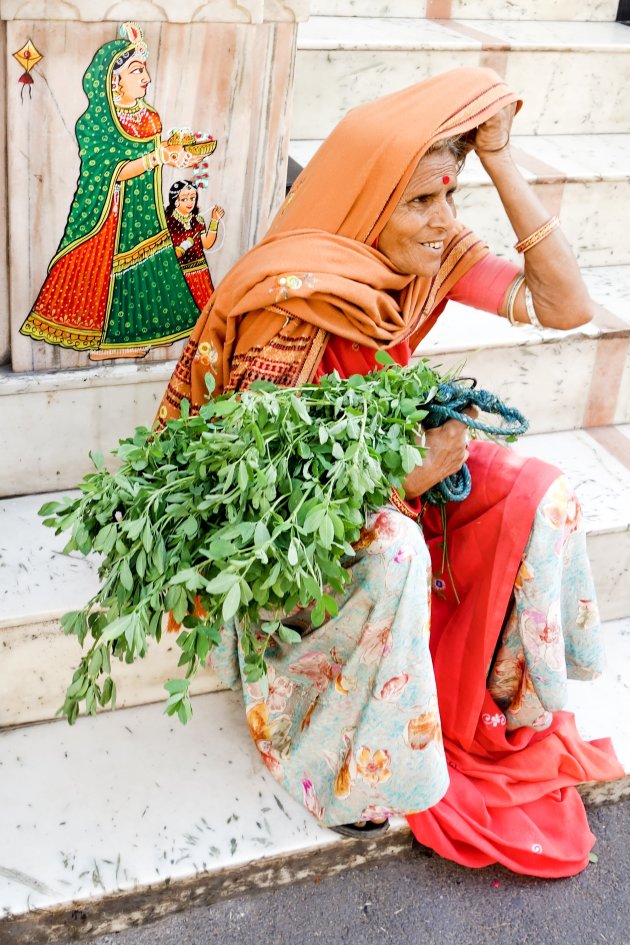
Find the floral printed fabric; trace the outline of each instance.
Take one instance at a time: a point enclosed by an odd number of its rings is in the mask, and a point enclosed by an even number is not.
[[[431,575],[429,554],[420,528],[414,521],[388,506],[369,519],[351,567],[352,581],[340,600],[339,615],[291,646],[277,644],[268,654],[267,679],[243,686],[247,720],[257,748],[272,775],[322,823],[329,826],[398,813],[422,812],[438,802],[449,786],[429,644]],[[497,708],[481,717],[486,726],[547,728],[553,711],[566,701],[566,677],[591,678],[601,670],[603,653],[580,508],[564,478],[556,479],[538,508],[514,589],[514,600],[487,682]],[[241,657],[233,624],[225,627],[221,644],[212,653],[213,667],[226,684],[239,685]]]
[[[554,711],[562,708],[567,698],[567,679],[592,679],[601,673],[605,661],[595,592],[586,551],[586,537],[582,513],[577,499],[564,477],[559,477],[546,494],[537,511],[532,530],[515,583],[514,602],[488,680],[488,690],[505,715],[501,723],[511,730],[525,726],[540,729],[548,728]]]
[[[388,506],[369,520],[351,569],[353,580],[340,599],[339,615],[291,646],[279,645],[269,652],[266,683],[242,685],[249,726],[256,745],[270,773],[324,825],[337,825],[367,818],[427,809],[442,797],[449,782],[443,749],[435,683],[428,644],[430,557],[420,529],[414,521]],[[234,634],[226,626],[223,644],[212,653],[213,666],[226,683],[236,681]]]

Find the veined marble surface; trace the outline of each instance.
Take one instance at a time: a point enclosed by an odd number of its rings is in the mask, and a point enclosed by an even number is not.
[[[483,42],[458,31],[458,23],[444,20],[437,22],[429,19],[372,17],[314,16],[299,28],[299,48],[373,48],[374,44],[381,48],[420,48],[458,41],[479,48]],[[593,22],[497,20],[466,20],[465,28],[484,34],[490,39],[518,48],[575,50],[596,48],[615,52],[625,50],[629,43],[625,27],[615,22]]]
[[[28,910],[101,897],[114,892],[213,872],[275,856],[314,851],[313,869],[317,869],[317,853],[343,843],[341,837],[318,826],[306,810],[282,791],[267,773],[251,741],[239,693],[225,692],[195,698],[193,720],[185,727],[164,717],[160,706],[147,706],[80,720],[73,729],[59,722],[1,732],[0,805],[5,813],[0,830],[0,915],[20,914]],[[630,658],[630,620],[605,626],[613,667],[600,683],[579,683],[568,707],[579,709],[578,726],[588,737],[611,736],[622,764],[630,771],[630,748],[627,728]]]
[[[298,30],[298,49],[302,51],[307,49],[324,50],[390,49],[395,48],[401,49],[470,48],[481,48],[481,43],[470,39],[443,23],[419,18],[401,19],[397,18],[373,17],[312,16],[308,22],[301,24]]]
[[[28,625],[56,619],[66,611],[82,608],[98,588],[98,562],[95,557],[87,558],[77,553],[63,554],[63,549],[69,537],[67,532],[56,537],[53,529],[44,527],[37,511],[45,502],[62,499],[71,492],[31,495],[0,501],[0,628]]]
[[[522,20],[582,20],[588,17],[589,21],[615,21],[618,4],[616,0],[590,0],[587,12],[572,0],[548,0],[542,5],[539,0],[510,0],[509,5],[502,0],[435,0],[311,0],[311,15],[335,16],[422,17],[462,19],[497,20],[511,19]]]
[[[592,297],[607,309],[622,319],[630,325],[630,266],[613,266],[586,268],[582,270],[582,275]]]
[[[240,693],[226,692],[194,699],[194,719],[186,726],[164,716],[162,706],[146,706],[79,720],[73,728],[60,721],[0,733],[1,752],[0,805],[11,816],[2,818],[0,851],[0,914],[9,914],[183,877],[311,847],[322,848],[336,841],[337,835],[319,827],[307,811],[287,796],[266,771],[254,747],[247,726]]]
[[[630,81],[630,37],[626,28],[617,23],[511,23],[495,21],[467,21],[459,26],[455,21],[364,19],[357,17],[314,17],[298,29],[293,138],[317,138],[325,136],[349,108],[454,67],[487,64],[487,52],[498,49],[507,83],[522,95],[526,103],[518,118],[518,131],[523,134],[574,134],[587,132],[610,133],[630,131],[630,105],[624,92]]]
[[[598,49],[617,52],[626,50],[630,43],[627,30],[623,25],[615,22],[546,21],[541,23],[536,20],[498,20],[490,21],[486,19],[472,20],[466,20],[466,26],[477,30],[508,44],[514,49],[531,49],[542,50],[559,48],[572,51]]]
[[[614,532],[627,533],[630,542],[630,468],[625,466],[605,449],[583,429],[551,434],[532,435],[521,438],[513,447],[520,455],[535,456],[561,468],[576,491],[586,519],[589,534],[605,533],[611,538]],[[630,443],[628,451],[630,457]],[[628,580],[630,586],[630,573]]]

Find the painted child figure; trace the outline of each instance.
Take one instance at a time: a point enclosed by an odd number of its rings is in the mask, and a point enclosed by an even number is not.
[[[198,210],[198,186],[192,181],[178,180],[169,188],[169,202],[166,208],[166,218],[169,232],[178,259],[188,286],[198,307],[202,310],[215,289],[204,253],[215,245],[218,233],[219,221],[224,217],[224,209],[216,205],[212,208],[210,221],[207,227],[203,217]]]

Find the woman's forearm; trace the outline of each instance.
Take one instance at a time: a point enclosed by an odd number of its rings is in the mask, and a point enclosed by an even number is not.
[[[146,164],[143,157],[127,162],[121,169],[118,175],[118,181],[126,181],[141,175],[147,171]]]
[[[556,227],[551,233],[524,254],[524,268],[527,285],[530,289],[537,317],[544,326],[567,329],[586,323],[593,317],[594,307],[582,280],[578,265],[570,245],[560,228]],[[501,201],[518,240],[523,240],[532,234],[552,216],[520,173],[513,160],[508,147],[494,154],[480,152],[479,157],[498,191]],[[514,304],[514,316],[517,321],[529,322],[524,295],[524,287],[521,287]]]

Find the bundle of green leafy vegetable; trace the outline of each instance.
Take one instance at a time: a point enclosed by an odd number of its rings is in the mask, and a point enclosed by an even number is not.
[[[88,636],[92,639],[73,676],[60,712],[73,724],[83,702],[87,713],[95,714],[97,706],[115,705],[116,691],[111,672],[112,657],[131,662],[146,655],[149,640],[160,641],[164,616],[170,612],[182,628],[177,637],[184,677],[167,681],[167,712],[186,722],[192,713],[189,695],[190,681],[219,640],[222,624],[237,619],[248,681],[265,677],[264,655],[271,637],[288,644],[301,638],[281,621],[293,608],[314,605],[310,619],[315,628],[338,611],[333,593],[342,591],[350,579],[346,566],[368,513],[387,503],[393,485],[401,490],[406,474],[423,461],[417,432],[443,379],[423,361],[401,369],[384,352],[376,357],[385,369],[342,381],[335,373],[295,390],[259,383],[237,396],[224,395],[208,402],[192,417],[184,400],[181,417],[170,421],[159,435],[140,427],[114,451],[123,465],[115,472],[106,471],[101,457],[93,457],[96,469],[80,482],[81,496],[42,506],[46,526],[73,531],[65,550],[101,554],[100,589],[83,609],[62,617],[64,633],[76,635],[82,646]]]

